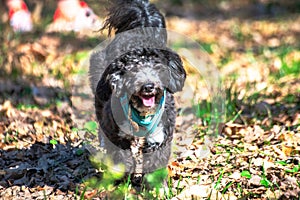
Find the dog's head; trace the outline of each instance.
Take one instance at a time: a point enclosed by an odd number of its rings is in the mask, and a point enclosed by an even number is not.
[[[181,90],[184,84],[186,75],[180,57],[175,53],[170,50],[152,49],[142,48],[140,49],[136,49],[117,58],[108,66],[102,76],[102,77],[97,86],[97,90],[103,88],[109,87],[111,94],[118,98],[122,98],[125,94],[129,98],[128,102],[132,108],[133,108],[138,112],[140,116],[144,116],[152,114],[157,108],[161,104],[161,100],[165,91],[172,93],[174,93]],[[97,97],[105,101],[108,94],[104,93],[96,92]]]
[[[155,64],[147,62],[148,63],[142,63],[132,68],[124,78],[124,87],[129,95],[130,93],[130,100],[129,102],[132,108],[133,108],[138,112],[140,116],[145,116],[154,114],[158,106],[160,105],[161,99],[163,97],[166,86],[166,81],[167,83],[166,77],[168,77],[168,72],[165,67],[161,64]]]
[[[113,73],[109,77],[108,75],[110,84],[113,94],[120,98],[125,95],[129,97],[128,101],[131,107],[141,116],[145,116],[154,114],[161,102],[164,92],[167,88],[170,81],[170,72],[167,66],[161,62],[161,60],[156,58],[151,55],[146,54],[142,56],[135,52],[136,53],[128,54],[123,57],[117,62],[119,67],[122,65],[121,69]]]

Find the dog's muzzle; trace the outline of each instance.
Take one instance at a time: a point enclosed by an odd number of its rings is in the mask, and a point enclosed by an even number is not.
[[[155,85],[152,83],[148,83],[144,85],[143,85],[140,92],[139,98],[141,99],[143,106],[148,107],[153,107],[155,104],[156,93],[155,90]]]
[[[131,120],[139,126],[138,130],[135,129],[131,123],[129,123],[130,125],[130,130],[131,132],[134,136],[143,137],[150,135],[155,133],[164,111],[166,94],[166,89],[164,89],[163,94],[163,95],[160,100],[160,102],[154,114],[146,116],[140,116],[138,112],[129,104],[129,99],[127,93],[123,94],[125,95],[119,98],[125,117],[126,116],[128,116],[130,122]],[[143,104],[152,104],[153,100],[153,97],[155,101],[155,97],[151,96],[149,100],[147,97],[142,97],[143,102]]]

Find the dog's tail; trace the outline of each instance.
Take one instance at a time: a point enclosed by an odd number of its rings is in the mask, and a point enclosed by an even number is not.
[[[113,4],[109,10],[108,16],[106,20],[102,29],[108,28],[109,36],[114,29],[116,34],[136,28],[149,27],[166,28],[165,21],[163,15],[159,12],[157,8],[147,0],[113,0]]]

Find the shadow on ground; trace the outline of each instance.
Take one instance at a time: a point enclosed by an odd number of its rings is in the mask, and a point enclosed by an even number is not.
[[[89,154],[84,147],[75,147],[70,144],[63,145],[59,144],[54,145],[37,142],[33,144],[30,148],[15,150],[7,150],[9,151],[0,150],[1,159],[0,160],[0,186],[5,188],[15,186],[24,186],[31,188],[32,192],[37,188],[51,187],[53,190],[70,191],[74,191],[79,188],[79,184],[93,176],[99,177],[89,160]]]

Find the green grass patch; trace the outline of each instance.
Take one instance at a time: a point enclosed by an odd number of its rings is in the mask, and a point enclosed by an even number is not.
[[[287,165],[287,162],[285,161],[277,161],[276,163],[280,165],[285,166]]]
[[[285,171],[288,173],[296,173],[300,171],[300,165],[297,165],[295,166],[291,169],[286,169]]]
[[[241,177],[246,177],[244,178],[250,179],[252,176],[248,170],[245,170],[241,172]]]
[[[211,43],[202,43],[204,42],[200,43],[201,46],[203,50],[209,54],[212,54],[213,52],[213,45],[215,44]]]
[[[218,64],[218,67],[222,68],[223,66],[227,64],[233,60],[232,55],[232,54],[228,52],[224,55],[226,56],[222,56]],[[228,75],[232,77],[230,78],[237,78],[238,75],[234,73],[232,74]]]
[[[267,188],[271,187],[272,183],[265,177],[262,177],[261,181],[260,179],[260,184],[265,187]]]
[[[39,106],[31,104],[18,104],[17,107],[18,110],[26,110],[39,109]]]
[[[294,51],[299,51],[299,49],[296,49],[290,46],[283,46],[281,47],[276,49],[272,51],[280,60],[280,66],[279,71],[276,72],[272,74],[276,79],[279,79],[285,76],[290,75],[299,75],[300,73],[300,60],[290,60],[292,59],[288,56]]]
[[[159,169],[145,176],[147,183],[152,189],[148,190],[145,186],[143,190],[133,192],[135,189],[132,184],[130,176],[126,178],[124,177],[125,173],[125,168],[122,164],[116,165],[108,158],[104,158],[102,152],[90,158],[95,167],[99,169],[103,173],[101,178],[97,178],[93,177],[85,181],[86,188],[96,189],[100,192],[105,191],[111,199],[126,199],[130,200],[137,199],[138,196],[142,197],[145,199],[157,199],[160,195],[160,190],[163,185],[163,180],[166,179],[168,172],[166,168]],[[174,195],[168,191],[164,191],[164,195],[170,198]],[[169,184],[169,189],[171,192],[171,184]]]
[[[238,118],[241,113],[237,106],[238,104],[238,92],[233,90],[232,91],[232,87],[229,87],[226,91],[226,100],[225,104],[226,114],[226,119],[228,119],[233,122]]]
[[[224,169],[221,169],[220,172],[220,174],[218,178],[214,187],[214,189],[219,190],[221,189],[221,181],[223,177],[224,171]]]
[[[57,145],[58,143],[58,141],[54,139],[52,139],[48,142],[53,145]]]
[[[298,97],[294,94],[287,94],[283,99],[283,101],[289,104],[294,103],[296,103],[298,99]],[[300,64],[299,67],[300,69]]]
[[[98,126],[97,122],[93,121],[88,121],[90,122],[86,122],[84,125],[84,129],[91,133],[95,135],[97,135]]]
[[[261,185],[267,188],[273,187],[273,186],[272,182],[268,180],[267,176],[264,165],[262,168],[262,174],[260,182]]]
[[[196,105],[195,106],[196,113],[196,117],[201,118],[203,120],[203,124],[206,126],[208,126],[210,124],[211,120],[211,113],[212,103],[207,101],[208,100],[204,100],[200,102]]]

